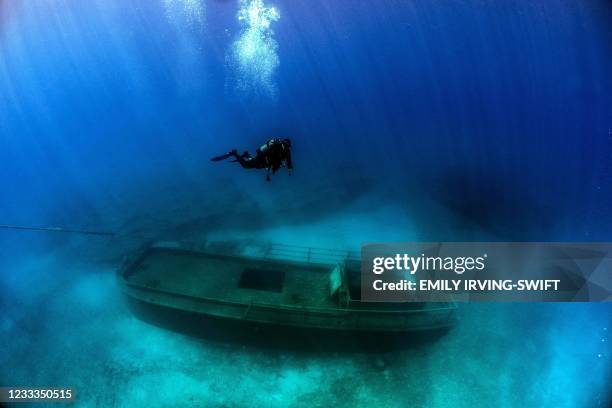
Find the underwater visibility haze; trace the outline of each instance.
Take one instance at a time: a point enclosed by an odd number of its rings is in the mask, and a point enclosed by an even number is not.
[[[152,325],[135,317],[122,298],[114,275],[124,256],[151,241],[262,242],[355,250],[367,242],[450,241],[612,241],[612,3],[607,0],[505,0],[485,2],[474,0],[297,1],[281,0],[0,0],[0,224],[51,227],[113,232],[113,237],[0,229],[0,386],[73,386],[78,391],[76,406],[124,407],[153,406],[276,407],[338,406],[407,407],[610,407],[612,308],[609,303],[499,304],[466,304],[459,307],[457,325],[439,338],[392,351],[356,352],[271,349],[189,336]],[[294,173],[282,169],[266,181],[265,171],[243,169],[237,164],[209,160],[232,149],[253,152],[269,138],[292,138]]]

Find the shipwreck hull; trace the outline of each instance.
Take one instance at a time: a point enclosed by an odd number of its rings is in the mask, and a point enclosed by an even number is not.
[[[229,255],[192,250],[176,244],[176,246],[150,246],[130,259],[119,272],[119,279],[127,297],[141,306],[155,307],[168,313],[173,311],[241,324],[284,327],[297,329],[338,332],[387,333],[398,333],[449,328],[453,324],[456,306],[452,303],[412,303],[390,304],[365,303],[351,297],[347,257],[317,257],[312,248],[304,248],[306,260],[295,256],[296,251],[287,259],[278,259],[272,250],[262,256]]]

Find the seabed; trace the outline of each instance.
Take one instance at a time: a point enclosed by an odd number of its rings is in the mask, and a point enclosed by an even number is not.
[[[143,312],[127,302],[115,275],[122,254],[135,249],[123,243],[76,239],[60,247],[34,251],[22,248],[20,257],[4,259],[2,310],[0,334],[10,340],[0,357],[1,377],[17,384],[69,384],[78,390],[79,406],[136,407],[140,406],[297,407],[326,406],[350,407],[363,406],[405,407],[408,400],[415,407],[547,406],[562,407],[586,406],[598,398],[603,401],[609,370],[609,344],[605,341],[609,328],[610,306],[587,304],[465,304],[457,310],[457,323],[447,331],[405,337],[390,343],[385,335],[358,338],[341,338],[330,344],[315,333],[306,335],[298,331],[268,331],[253,327],[225,327],[209,321],[197,321],[162,310]],[[340,231],[376,231],[374,226],[350,224],[345,220],[367,219],[353,214],[332,222],[297,226],[281,225],[257,233],[263,240],[269,235],[293,244],[302,237],[331,236]],[[211,241],[227,238],[221,246],[235,246],[237,241],[247,246],[253,240],[241,238],[254,232],[210,233]],[[589,382],[580,381],[589,372]]]

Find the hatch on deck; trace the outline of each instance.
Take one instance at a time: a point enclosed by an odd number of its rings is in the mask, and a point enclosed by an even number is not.
[[[244,268],[239,281],[238,287],[242,288],[251,289],[274,292],[282,292],[285,276],[285,272],[281,270],[266,269],[258,268]]]

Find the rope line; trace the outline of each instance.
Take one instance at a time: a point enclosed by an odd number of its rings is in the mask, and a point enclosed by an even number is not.
[[[33,231],[48,231],[52,232],[75,233],[87,235],[110,236],[114,236],[117,235],[113,232],[96,231],[88,230],[83,230],[71,229],[56,227],[35,227],[29,226],[7,225],[0,225],[0,229],[30,230]]]

